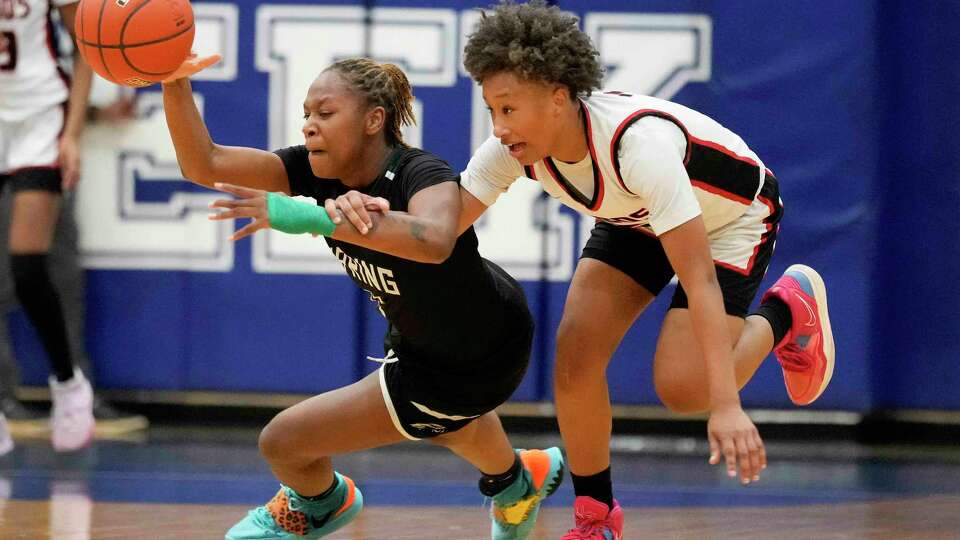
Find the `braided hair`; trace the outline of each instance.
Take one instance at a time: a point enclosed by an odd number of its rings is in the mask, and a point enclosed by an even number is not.
[[[324,70],[337,72],[350,87],[364,95],[369,105],[382,106],[386,112],[385,137],[389,146],[406,145],[402,139],[401,126],[415,124],[412,89],[404,72],[394,64],[377,62],[368,58],[353,58],[338,61]]]

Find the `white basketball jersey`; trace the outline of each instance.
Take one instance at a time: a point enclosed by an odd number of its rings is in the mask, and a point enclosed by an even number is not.
[[[740,137],[703,114],[675,103],[651,97],[606,91],[583,99],[584,120],[593,178],[565,178],[559,165],[549,157],[523,168],[494,136],[481,146],[462,175],[462,186],[488,206],[519,176],[537,181],[546,192],[569,207],[602,220],[650,233],[661,233],[697,215],[702,215],[707,231],[714,231],[735,220],[746,212],[759,192],[766,172],[762,162]],[[655,117],[676,125],[682,133],[685,150],[682,156],[687,179],[681,170],[673,181],[689,182],[690,186],[673,186],[674,196],[652,199],[642,193],[662,194],[671,190],[663,186],[662,179],[645,178],[641,171],[636,178],[625,178],[620,161],[629,162],[638,155],[652,162],[677,158],[666,155],[651,155],[642,148],[630,146],[644,143],[642,138],[623,138],[628,129],[643,118]],[[651,228],[651,216],[658,219]],[[590,176],[589,167],[582,175]]]
[[[73,4],[78,0],[0,0],[0,119],[10,122],[19,121],[67,100],[69,92],[69,84],[65,74],[59,69],[53,22],[51,18],[52,10],[59,6]]]
[[[555,164],[549,157],[525,168],[528,177],[541,181],[543,188],[572,207],[611,223],[638,228],[647,228],[650,209],[637,206],[642,202],[623,179],[620,168],[620,157],[632,150],[621,147],[621,139],[628,128],[643,117],[654,116],[673,122],[683,132],[687,143],[684,165],[700,207],[707,230],[712,231],[734,220],[747,210],[760,190],[765,172],[762,162],[740,137],[705,115],[675,103],[651,97],[614,92],[594,94],[583,100],[590,152],[594,165],[595,190],[588,200],[563,178]]]

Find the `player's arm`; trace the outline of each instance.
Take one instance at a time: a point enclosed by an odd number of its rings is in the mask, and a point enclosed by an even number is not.
[[[82,58],[78,52],[79,47],[75,46],[73,58],[73,70],[68,102],[67,115],[59,145],[60,164],[63,177],[63,187],[69,189],[73,187],[79,179],[80,168],[79,142],[85,123],[86,113],[92,80],[92,70]],[[75,39],[74,23],[78,2],[58,7],[61,20],[68,31]]]
[[[266,191],[290,193],[289,181],[281,159],[274,153],[252,148],[225,146],[217,144],[213,141],[195,103],[188,76],[208,66],[204,66],[184,74],[184,66],[162,84],[164,108],[168,127],[183,176],[193,182],[212,188],[216,182],[229,182],[233,184]],[[184,63],[194,62],[194,68],[214,57],[199,59],[193,56]]]
[[[466,189],[461,187],[459,191],[460,197],[460,212],[457,229],[457,235],[461,234],[474,224],[486,210],[488,206]]]
[[[460,211],[457,222],[456,232],[458,236],[468,229],[502,193],[506,192],[510,185],[523,174],[523,169],[509,154],[496,138],[490,137],[477,151],[471,159],[466,169],[461,174],[459,196]],[[337,225],[341,219],[349,222],[360,231],[370,226],[369,212],[376,210],[383,212],[389,211],[389,203],[384,199],[363,194],[354,190],[337,198],[335,203],[340,212],[336,214],[328,204],[330,216]]]
[[[460,191],[456,182],[449,181],[433,185],[419,191],[409,200],[407,212],[372,212],[368,213],[369,226],[363,225],[358,229],[349,219],[340,219],[332,238],[418,262],[440,263],[446,260],[452,252],[458,236],[457,221],[460,214]],[[342,211],[338,209],[335,200],[326,200],[325,208],[328,215],[334,215]]]
[[[459,195],[456,181],[446,181],[423,188],[412,196],[408,204],[409,212],[370,213],[370,229],[363,233],[346,220],[341,220],[340,226],[334,225],[328,214],[338,212],[332,200],[327,200],[329,210],[279,194],[227,184],[217,184],[215,188],[238,198],[217,200],[210,206],[224,210],[210,217],[214,220],[253,218],[252,222],[237,231],[231,238],[237,240],[267,227],[293,234],[311,233],[315,235],[322,235],[407,259],[427,263],[441,263],[449,257],[456,242],[456,227],[459,210]]]
[[[658,236],[669,261],[688,297],[688,309],[694,337],[704,358],[708,382],[711,414],[708,424],[708,436],[711,450],[710,463],[717,464],[724,455],[729,473],[735,474],[738,461],[743,479],[752,479],[758,475],[763,449],[756,427],[741,408],[732,355],[732,343],[722,296],[701,211],[683,164],[684,147],[667,132],[652,130],[624,138],[629,150],[621,153],[625,183],[647,203],[650,213],[650,225]]]
[[[726,321],[726,314],[702,216],[698,216],[660,235],[661,244],[687,295],[690,315],[694,334],[704,356],[709,381],[711,410],[730,408],[741,408],[731,355],[732,345]]]

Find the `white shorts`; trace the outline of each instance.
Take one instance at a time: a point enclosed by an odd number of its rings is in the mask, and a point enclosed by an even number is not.
[[[65,106],[61,104],[48,108],[19,122],[8,122],[0,120],[0,175],[10,175],[22,169],[37,168],[57,168],[59,164],[59,140],[64,128],[65,118]]]

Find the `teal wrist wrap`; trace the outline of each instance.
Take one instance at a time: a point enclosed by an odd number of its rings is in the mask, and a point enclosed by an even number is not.
[[[279,193],[267,193],[267,206],[270,225],[272,229],[291,234],[311,233],[331,237],[336,227],[323,207],[297,200]]]

